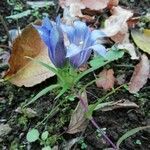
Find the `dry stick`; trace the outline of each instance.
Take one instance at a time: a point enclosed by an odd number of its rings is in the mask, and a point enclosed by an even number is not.
[[[99,127],[95,121],[93,117],[92,117],[89,119],[91,122],[98,130],[103,136],[112,146],[115,150],[117,150],[117,147],[116,146],[109,138]],[[87,111],[88,113],[88,109],[85,103],[84,104],[84,100],[80,97],[82,96],[79,96],[79,99],[84,109],[85,114]]]
[[[0,15],[0,20],[2,24],[3,25],[8,37],[9,37],[9,30],[5,21],[2,15]]]
[[[6,45],[0,45],[0,48],[9,48],[7,49],[11,50],[11,47]]]

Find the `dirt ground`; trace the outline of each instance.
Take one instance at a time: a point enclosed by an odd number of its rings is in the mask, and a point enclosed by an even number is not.
[[[31,119],[24,116],[20,114],[15,111],[24,101],[51,83],[55,81],[55,77],[47,80],[42,83],[31,88],[17,87],[7,82],[0,82],[0,123],[9,124],[12,129],[8,135],[4,136],[2,141],[0,143],[0,149],[5,150],[20,150],[25,149],[40,150],[40,144],[37,142],[29,146],[26,141],[26,136],[28,129],[34,127],[38,122],[42,120],[44,116],[51,108],[55,94],[53,92],[45,95],[32,105],[31,104],[32,109],[37,111],[38,116]],[[136,109],[118,109],[111,111],[104,112],[100,111],[94,113],[94,118],[98,125],[102,128],[106,128],[106,133],[111,140],[115,143],[117,142],[118,138],[130,129],[142,126],[150,125],[150,97],[149,82],[141,91],[137,95],[130,94],[127,90],[123,89],[115,93],[106,100],[108,101],[126,99],[136,103],[140,107]],[[74,135],[70,135],[65,132],[66,128],[67,129],[70,118],[68,115],[72,113],[66,108],[74,109],[77,101],[70,104],[64,104],[62,111],[57,113],[53,118],[46,120],[45,125],[39,126],[39,130],[48,130],[52,136],[51,145],[59,145],[59,149],[63,149],[62,143],[73,138],[83,136],[84,141],[75,145],[72,149],[76,150],[81,149],[81,145],[84,143],[87,145],[86,150],[102,150],[107,147],[111,147],[100,137],[98,137],[96,130],[90,122],[88,126],[84,133],[79,133]],[[121,146],[121,150],[150,150],[150,130],[145,130],[139,132],[126,140]],[[0,0],[0,13],[5,19],[8,30],[15,28],[18,26],[22,28],[31,22],[35,21],[36,17],[32,15],[15,21],[8,22],[5,17],[10,15],[13,10],[14,6],[8,5],[6,0]],[[132,9],[135,13],[135,15],[142,15],[146,13],[150,7],[150,2],[141,0],[136,0],[132,1],[122,0],[119,4],[125,8]],[[131,62],[128,55],[127,53],[123,58],[108,65],[108,67],[113,68],[117,74],[125,74],[126,82],[130,79],[134,68],[123,67],[119,67],[118,63],[119,64],[124,64],[124,62],[129,65],[134,65],[138,62]],[[93,85],[86,90],[94,95],[88,94],[88,98],[91,103],[96,99],[94,96],[101,97],[107,93],[97,88]],[[1,22],[0,25],[0,45],[8,45],[7,33]],[[57,14],[55,13],[58,8],[57,4],[56,6],[49,7],[49,8],[45,10],[40,8],[40,13],[47,12],[53,19]],[[24,1],[20,1],[23,7],[22,10],[27,10],[28,8],[25,4],[26,0],[22,0]],[[5,68],[0,67],[0,74],[8,67]],[[4,51],[10,52],[10,49],[3,47]],[[93,75],[89,75],[86,81],[91,79]],[[63,11],[59,10],[60,14]],[[61,121],[58,120],[61,118]]]

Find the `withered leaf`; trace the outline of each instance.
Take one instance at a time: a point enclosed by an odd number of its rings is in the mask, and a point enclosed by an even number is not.
[[[102,72],[100,72],[96,81],[96,83],[97,87],[101,88],[101,87],[106,90],[108,90],[112,88],[113,88],[115,81],[114,73],[113,69],[109,69],[109,70],[104,69]]]
[[[108,7],[117,6],[119,1],[120,0],[91,0],[93,1],[89,0],[59,0],[59,4],[62,8],[67,7],[73,4],[78,4],[76,3],[80,4],[82,10],[83,9],[88,8],[92,10],[101,10],[107,7],[108,5]]]
[[[107,111],[111,111],[115,109],[126,108],[139,108],[139,106],[135,103],[125,99],[120,100],[115,102],[114,101],[103,103],[102,103],[96,106],[95,110]]]
[[[18,86],[23,86],[30,87],[42,82],[43,81],[50,77],[54,76],[54,73],[49,71],[49,70],[41,65],[34,61],[35,60],[38,60],[46,63],[50,65],[52,65],[48,56],[48,50],[46,46],[42,41],[39,35],[36,30],[32,25],[28,25],[23,31],[21,35],[16,38],[13,44],[12,51],[12,53],[10,57],[9,62],[10,67],[5,76],[5,79],[7,79],[12,83]],[[34,60],[31,60],[25,57],[27,56],[33,58]]]
[[[129,84],[129,92],[132,93],[137,93],[147,82],[148,77],[149,79],[150,67],[150,63],[148,58],[144,53],[141,57],[141,59],[140,63],[136,65],[132,76]]]
[[[85,116],[85,112],[84,107],[80,101],[79,101],[77,105],[77,106],[72,114],[69,126],[67,132],[67,133],[74,134],[78,132],[81,132],[85,130],[87,126],[88,122],[88,120]],[[84,101],[84,103],[86,106],[87,108],[88,106],[88,104],[86,92],[83,92],[81,96]]]
[[[145,52],[149,54],[150,54],[150,29],[145,29],[143,33],[140,31],[134,31],[130,32],[133,34],[131,34],[134,41],[139,48]]]

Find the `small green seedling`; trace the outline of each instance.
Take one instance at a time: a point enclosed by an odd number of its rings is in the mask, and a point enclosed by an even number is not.
[[[47,144],[47,140],[49,136],[49,135],[48,131],[44,131],[41,135],[41,137],[39,131],[38,130],[33,128],[33,129],[30,130],[27,134],[26,138],[29,143],[35,142],[36,141],[40,141],[40,144],[44,146],[42,149],[43,150],[51,150],[51,147]]]

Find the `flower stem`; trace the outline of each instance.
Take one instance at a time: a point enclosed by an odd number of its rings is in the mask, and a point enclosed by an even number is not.
[[[89,119],[94,126],[96,127],[106,140],[106,142],[107,140],[109,144],[110,143],[115,150],[117,150],[117,147],[116,146],[109,138],[99,127],[95,121],[93,117],[89,118]],[[87,111],[88,113],[88,108],[84,102],[84,101],[81,97],[80,95],[79,97],[80,101],[84,109],[85,114]]]

